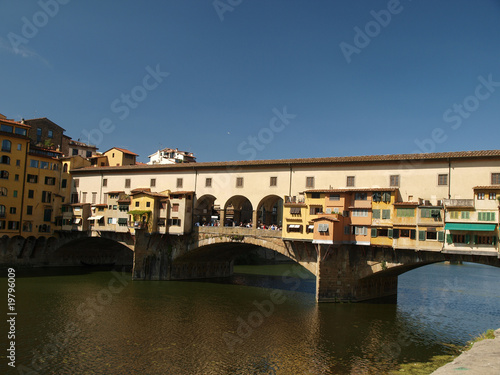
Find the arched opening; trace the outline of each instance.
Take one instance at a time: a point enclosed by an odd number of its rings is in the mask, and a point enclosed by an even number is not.
[[[195,205],[193,218],[195,225],[202,225],[200,226],[209,225],[213,225],[220,220],[220,216],[219,212],[221,207],[216,206],[215,203],[216,197],[209,195],[203,195],[196,201]]]
[[[281,228],[282,223],[283,211],[283,199],[276,195],[268,195],[260,201],[257,210],[257,225],[263,225],[266,227],[276,227]]]
[[[251,203],[248,198],[240,195],[237,195],[230,198],[226,203],[224,209],[224,223],[221,223],[221,225],[228,226],[245,226],[253,223],[252,222],[253,208]]]
[[[3,140],[2,143],[1,150],[5,152],[11,152],[11,142],[8,140]]]
[[[133,251],[128,247],[116,241],[104,238],[94,237],[74,240],[58,248],[51,254],[54,264],[88,266],[132,266],[133,262]]]

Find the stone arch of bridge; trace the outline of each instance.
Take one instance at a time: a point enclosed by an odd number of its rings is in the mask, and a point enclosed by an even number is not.
[[[194,213],[193,217],[194,223],[198,223],[200,225],[208,224],[211,223],[213,218],[217,217],[216,221],[219,220],[219,212],[218,207],[215,206],[215,201],[218,199],[214,196],[209,194],[205,194],[196,200],[194,207]]]
[[[223,210],[223,216],[221,213],[221,225],[228,226],[239,226],[241,223],[246,224],[254,221],[254,215],[253,206],[250,200],[246,197],[242,195],[234,195],[227,200],[224,205]]]
[[[257,224],[261,223],[267,226],[274,224],[275,225],[282,226],[283,208],[283,199],[277,195],[271,194],[261,199],[261,200],[257,206],[257,212],[256,216]]]
[[[53,260],[55,264],[74,265],[108,265],[131,266],[133,263],[133,253],[132,246],[128,245],[124,242],[109,238],[99,237],[84,237],[75,239],[53,248],[50,256]]]

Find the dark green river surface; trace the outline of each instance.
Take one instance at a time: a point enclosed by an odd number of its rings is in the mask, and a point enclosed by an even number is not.
[[[270,266],[235,266],[235,276],[228,280],[192,281],[131,281],[129,272],[121,276],[108,270],[77,268],[16,270],[16,369],[6,366],[7,326],[2,324],[2,373],[15,374],[347,374],[384,374],[403,363],[428,361],[434,355],[450,353],[450,344],[461,345],[490,328],[500,328],[500,269],[473,264],[455,265],[437,264],[423,267],[400,276],[397,303],[319,304],[315,302],[315,278],[298,266],[287,264]],[[2,270],[2,285],[7,295],[6,271]],[[2,309],[5,323],[7,302],[5,297]]]

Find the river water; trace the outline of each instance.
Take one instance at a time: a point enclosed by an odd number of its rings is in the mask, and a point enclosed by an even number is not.
[[[287,264],[271,266],[236,266],[235,276],[228,280],[167,282],[143,281],[132,282],[129,274],[113,273],[109,270],[77,268],[16,270],[16,370],[5,366],[7,374],[69,374],[374,374],[386,373],[402,363],[426,361],[435,355],[450,353],[450,345],[460,345],[490,328],[500,328],[500,269],[473,264],[455,265],[437,264],[423,267],[399,276],[398,304],[315,304],[315,278],[298,266]],[[4,328],[1,337],[2,348],[8,347]],[[8,361],[2,356],[2,367]],[[2,285],[8,284],[4,276]]]

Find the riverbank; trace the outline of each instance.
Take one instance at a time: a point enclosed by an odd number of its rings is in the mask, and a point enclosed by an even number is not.
[[[410,363],[401,365],[399,369],[390,373],[392,375],[403,373],[413,375],[450,375],[457,374],[457,371],[472,375],[496,375],[500,366],[500,328],[495,331],[491,330],[470,342],[456,355],[444,355],[434,356],[429,362],[419,363]]]
[[[499,373],[500,365],[500,329],[497,329],[494,333],[495,339],[485,339],[474,343],[471,349],[465,351],[451,362],[433,372],[432,375],[447,375],[456,374],[458,370],[462,373],[473,375],[496,375]]]

